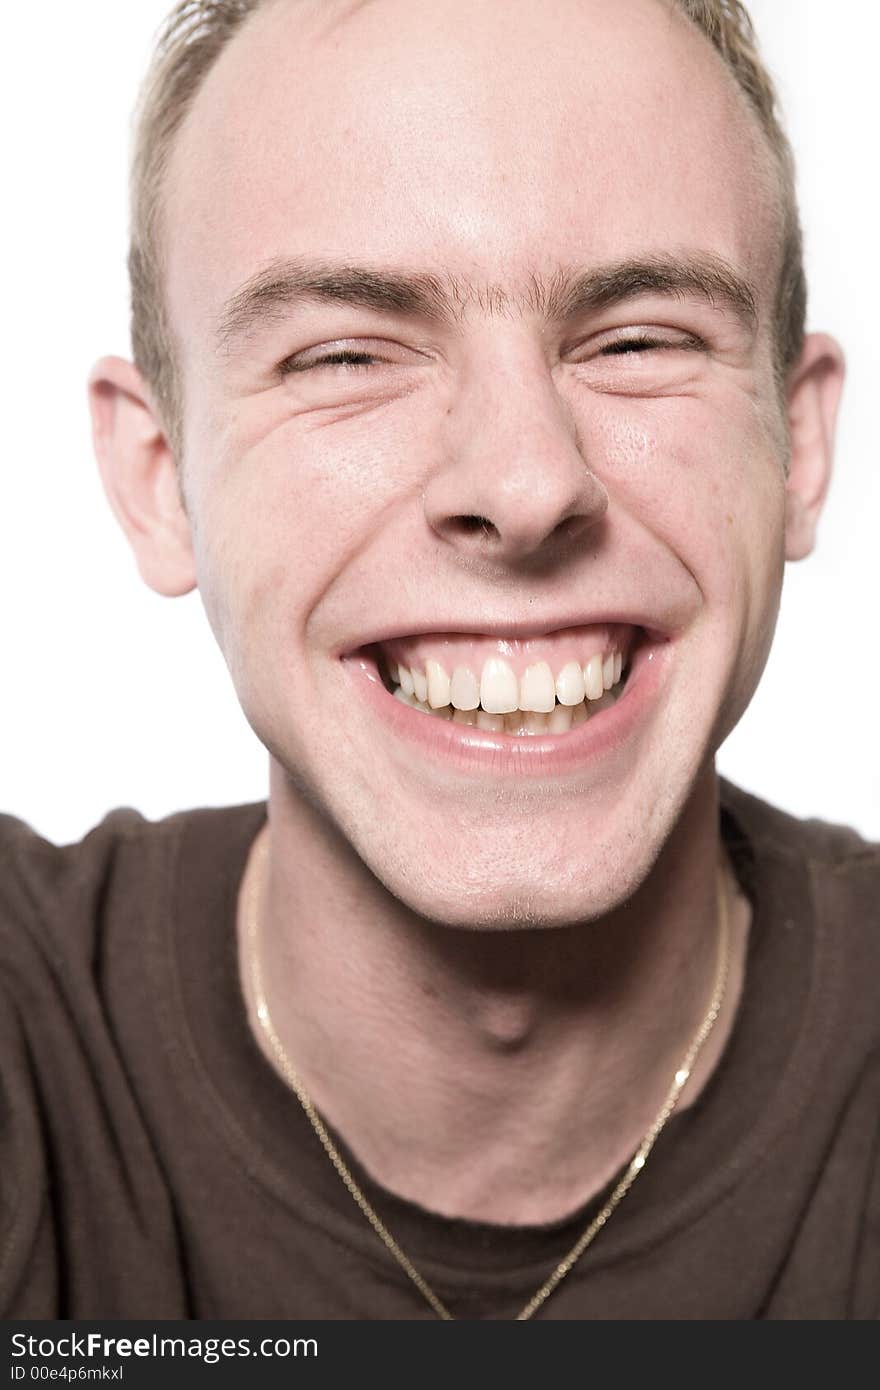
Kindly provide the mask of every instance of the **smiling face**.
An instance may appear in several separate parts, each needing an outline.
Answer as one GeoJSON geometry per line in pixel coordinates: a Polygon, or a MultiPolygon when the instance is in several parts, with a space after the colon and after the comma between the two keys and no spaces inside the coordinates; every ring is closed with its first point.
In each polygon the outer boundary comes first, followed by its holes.
{"type": "Polygon", "coordinates": [[[640,883],[758,682],[775,624],[786,545],[786,425],[773,376],[772,310],[777,271],[778,197],[772,158],[733,79],[697,31],[657,0],[554,0],[554,4],[379,1],[362,6],[281,1],[257,14],[212,70],[175,145],[166,192],[167,300],[181,358],[186,495],[197,582],[247,716],[277,764],[273,790],[293,818],[316,806],[397,898],[433,919],[476,925],[524,917],[557,923],[606,912],[640,883]]]}

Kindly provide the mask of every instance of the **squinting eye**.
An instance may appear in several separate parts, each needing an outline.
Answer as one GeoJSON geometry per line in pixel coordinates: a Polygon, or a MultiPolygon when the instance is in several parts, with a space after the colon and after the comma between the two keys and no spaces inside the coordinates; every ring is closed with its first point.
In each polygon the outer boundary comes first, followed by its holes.
{"type": "Polygon", "coordinates": [[[633,353],[643,353],[653,350],[667,350],[671,349],[686,350],[700,349],[703,345],[701,341],[693,335],[674,340],[661,339],[645,335],[628,338],[616,339],[599,348],[600,355],[606,356],[633,353]]]}
{"type": "Polygon", "coordinates": [[[366,368],[378,362],[378,358],[369,353],[345,349],[324,354],[315,358],[302,360],[295,358],[289,358],[281,364],[280,371],[284,374],[307,371],[315,368],[327,366],[338,366],[350,369],[366,368]]]}
{"type": "Polygon", "coordinates": [[[657,348],[670,346],[670,344],[655,339],[643,338],[617,340],[606,345],[601,350],[603,355],[617,355],[629,352],[642,352],[657,348]]]}

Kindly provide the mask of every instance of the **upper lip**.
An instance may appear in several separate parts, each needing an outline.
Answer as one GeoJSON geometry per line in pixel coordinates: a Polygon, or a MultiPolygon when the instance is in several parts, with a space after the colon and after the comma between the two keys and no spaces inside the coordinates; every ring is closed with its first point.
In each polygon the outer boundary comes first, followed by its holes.
{"type": "Polygon", "coordinates": [[[462,614],[446,617],[433,615],[429,622],[415,618],[391,622],[361,636],[356,645],[345,647],[343,654],[350,654],[365,647],[399,638],[438,634],[476,635],[510,641],[536,638],[571,628],[604,625],[624,625],[642,629],[650,642],[666,640],[671,636],[675,625],[643,610],[621,607],[585,612],[571,612],[561,615],[522,618],[481,615],[473,618],[462,614]]]}

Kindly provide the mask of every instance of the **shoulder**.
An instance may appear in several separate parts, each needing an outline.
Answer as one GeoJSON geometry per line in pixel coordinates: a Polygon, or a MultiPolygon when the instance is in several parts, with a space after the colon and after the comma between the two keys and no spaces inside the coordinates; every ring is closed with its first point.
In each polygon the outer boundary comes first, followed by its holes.
{"type": "Polygon", "coordinates": [[[83,895],[90,883],[98,882],[114,858],[119,844],[142,833],[150,825],[135,810],[121,809],[110,814],[80,841],[60,847],[40,835],[30,825],[9,815],[0,814],[0,904],[2,908],[2,920],[8,922],[10,914],[33,918],[55,900],[83,895]]]}
{"type": "Polygon", "coordinates": [[[762,1199],[754,1177],[749,1200],[778,1215],[799,1205],[788,1229],[789,1247],[764,1317],[875,1317],[880,1276],[880,1020],[876,1002],[880,972],[880,847],[850,827],[816,818],[798,818],[722,780],[720,791],[724,837],[753,906],[746,989],[739,1025],[740,1046],[748,1038],[748,1085],[758,1085],[762,1075],[776,1077],[760,1140],[765,1186],[762,1199]]]}
{"type": "Polygon", "coordinates": [[[721,804],[726,823],[726,838],[734,855],[741,850],[744,859],[751,857],[757,869],[789,883],[799,878],[808,885],[820,919],[848,919],[865,930],[861,933],[880,945],[880,843],[868,840],[851,827],[815,818],[800,819],[723,780],[721,784],[721,804]]]}
{"type": "Polygon", "coordinates": [[[135,811],[115,811],[78,843],[59,846],[42,837],[27,824],[9,815],[0,815],[0,980],[14,996],[24,972],[57,970],[61,958],[76,940],[88,952],[100,915],[100,905],[121,844],[146,824],[135,811]]]}
{"type": "Polygon", "coordinates": [[[101,1231],[121,1249],[122,1231],[145,1269],[150,1235],[142,1226],[142,1211],[151,1211],[150,1232],[165,1230],[164,1186],[143,1111],[143,1096],[132,1083],[136,1063],[147,1068],[158,1046],[153,974],[157,936],[168,919],[173,886],[185,852],[192,876],[210,876],[212,867],[264,812],[257,806],[188,811],[152,823],[131,809],[114,811],[77,843],[58,847],[12,816],[0,816],[0,1311],[5,1316],[55,1316],[70,1290],[58,1289],[58,1250],[84,1231],[101,1231]]]}
{"type": "Polygon", "coordinates": [[[866,839],[851,827],[814,818],[800,819],[722,780],[721,800],[725,839],[747,893],[761,903],[765,925],[773,918],[804,940],[807,927],[817,946],[816,968],[839,982],[839,990],[853,1002],[861,999],[872,1037],[877,1035],[876,987],[880,969],[880,844],[866,839]]]}
{"type": "Polygon", "coordinates": [[[880,843],[867,840],[851,827],[817,818],[798,818],[721,778],[721,805],[746,835],[756,850],[781,858],[808,860],[830,869],[880,874],[880,843]]]}
{"type": "Polygon", "coordinates": [[[86,955],[96,944],[104,922],[124,908],[125,901],[153,891],[172,870],[181,843],[194,828],[210,836],[213,827],[222,835],[226,826],[254,816],[257,806],[189,809],[152,822],[131,807],[114,810],[78,842],[58,846],[40,835],[26,823],[10,815],[0,814],[0,971],[22,957],[38,955],[47,964],[70,951],[86,955]]]}

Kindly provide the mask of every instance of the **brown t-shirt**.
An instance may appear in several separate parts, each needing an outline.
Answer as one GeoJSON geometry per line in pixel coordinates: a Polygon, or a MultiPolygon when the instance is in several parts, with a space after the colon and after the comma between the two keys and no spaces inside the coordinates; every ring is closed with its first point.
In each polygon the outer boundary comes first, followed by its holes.
{"type": "MultiPolygon", "coordinates": [[[[236,965],[235,902],[250,843],[265,818],[264,805],[184,813],[152,825],[131,810],[116,811],[78,845],[58,849],[10,817],[0,817],[0,1309],[6,1318],[417,1319],[435,1316],[377,1239],[333,1171],[300,1106],[260,1053],[246,1022],[236,965]]],[[[880,850],[848,830],[794,819],[724,784],[722,830],[754,912],[742,1004],[724,1057],[697,1104],[672,1117],[631,1193],[538,1316],[549,1319],[866,1319],[880,1312],[880,1009],[880,850]]],[[[461,1318],[513,1318],[575,1240],[606,1193],[564,1221],[541,1227],[505,1227],[438,1216],[379,1188],[339,1144],[371,1202],[440,1297],[461,1318]]]]}

